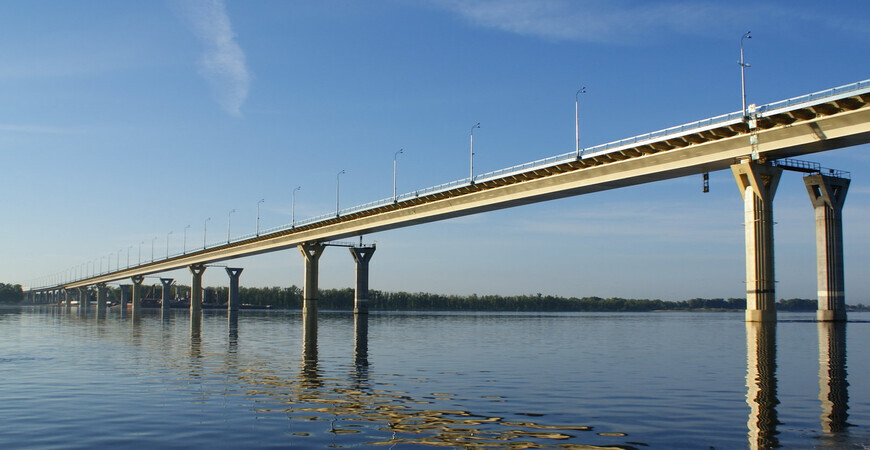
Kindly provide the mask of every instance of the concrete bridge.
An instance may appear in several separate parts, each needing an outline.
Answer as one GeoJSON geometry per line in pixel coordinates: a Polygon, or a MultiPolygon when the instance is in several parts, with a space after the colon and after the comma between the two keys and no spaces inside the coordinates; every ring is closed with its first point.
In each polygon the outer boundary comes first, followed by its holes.
{"type": "MultiPolygon", "coordinates": [[[[841,212],[849,184],[848,173],[824,168],[792,158],[870,142],[870,80],[857,83],[761,106],[750,105],[745,113],[741,111],[544,159],[361,205],[263,232],[142,264],[69,279],[64,276],[27,291],[33,301],[59,302],[61,294],[69,305],[69,291],[77,288],[85,299],[88,287],[96,287],[97,309],[105,308],[105,283],[132,280],[132,314],[138,314],[143,277],[187,267],[192,275],[191,315],[201,315],[202,275],[208,264],[297,247],[304,258],[304,312],[313,313],[317,310],[318,259],[326,247],[335,240],[538,202],[720,170],[731,170],[745,205],[746,249],[747,322],[771,322],[776,320],[773,239],[773,199],[783,169],[808,173],[804,180],[816,214],[818,298],[818,321],[845,321],[841,212]]],[[[355,313],[367,313],[368,265],[375,247],[349,246],[357,267],[355,313]]],[[[242,269],[226,268],[230,279],[230,311],[238,309],[238,284],[242,269]]],[[[173,280],[163,279],[165,300],[173,280]]]]}

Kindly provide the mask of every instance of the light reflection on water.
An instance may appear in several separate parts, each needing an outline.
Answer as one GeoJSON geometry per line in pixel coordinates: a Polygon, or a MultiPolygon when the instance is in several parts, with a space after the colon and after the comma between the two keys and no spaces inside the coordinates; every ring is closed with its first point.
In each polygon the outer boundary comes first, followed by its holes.
{"type": "Polygon", "coordinates": [[[867,339],[866,323],[822,324],[785,319],[775,326],[743,323],[740,314],[657,313],[653,314],[374,314],[370,317],[321,312],[319,317],[292,312],[242,312],[238,317],[208,311],[200,322],[192,322],[180,310],[163,319],[148,310],[135,320],[112,311],[103,317],[55,308],[0,310],[0,413],[9,426],[0,429],[0,447],[92,447],[96,446],[186,448],[219,444],[224,447],[416,446],[558,448],[586,445],[631,448],[767,447],[856,447],[868,443],[870,397],[863,388],[852,392],[850,412],[848,386],[866,384],[867,355],[853,356],[847,382],[845,350],[847,325],[851,340],[867,339]]]}

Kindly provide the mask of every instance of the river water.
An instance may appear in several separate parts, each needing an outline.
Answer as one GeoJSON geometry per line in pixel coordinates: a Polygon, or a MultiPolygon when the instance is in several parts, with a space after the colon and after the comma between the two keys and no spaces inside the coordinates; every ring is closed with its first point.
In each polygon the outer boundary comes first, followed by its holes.
{"type": "Polygon", "coordinates": [[[780,313],[776,326],[745,324],[742,313],[564,313],[554,314],[442,313],[375,313],[355,319],[353,314],[322,312],[313,321],[294,311],[244,311],[232,322],[225,312],[205,311],[201,324],[191,323],[185,311],[174,311],[168,319],[148,310],[138,321],[111,310],[105,318],[56,307],[0,309],[0,448],[311,448],[334,447],[416,448],[424,446],[518,448],[586,448],[592,446],[623,448],[870,448],[870,354],[870,313],[851,313],[849,324],[817,324],[813,315],[780,313]]]}

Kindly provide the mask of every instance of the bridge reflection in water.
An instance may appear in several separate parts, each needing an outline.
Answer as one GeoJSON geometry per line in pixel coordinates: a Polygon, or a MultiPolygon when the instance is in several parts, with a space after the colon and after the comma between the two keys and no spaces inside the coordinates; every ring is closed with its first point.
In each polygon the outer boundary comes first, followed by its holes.
{"type": "MultiPolygon", "coordinates": [[[[777,407],[779,401],[777,397],[776,323],[746,322],[747,348],[747,375],[746,379],[747,391],[746,400],[750,410],[748,425],[749,448],[758,449],[779,447],[777,407]]],[[[832,445],[837,445],[833,441],[848,428],[848,388],[846,364],[846,322],[817,322],[819,349],[819,398],[821,405],[820,425],[824,439],[830,440],[832,445]]]]}

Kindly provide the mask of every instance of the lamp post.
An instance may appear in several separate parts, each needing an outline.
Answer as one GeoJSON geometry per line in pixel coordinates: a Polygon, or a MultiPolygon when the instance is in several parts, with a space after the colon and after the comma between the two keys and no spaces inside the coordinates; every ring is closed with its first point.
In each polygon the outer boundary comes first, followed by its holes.
{"type": "Polygon", "coordinates": [[[397,201],[397,157],[399,154],[403,154],[403,148],[394,153],[393,168],[393,191],[394,203],[398,202],[397,201]]]}
{"type": "Polygon", "coordinates": [[[297,191],[301,190],[301,186],[296,186],[293,190],[291,194],[291,227],[295,229],[295,195],[297,191]]]}
{"type": "Polygon", "coordinates": [[[99,268],[99,272],[97,273],[102,274],[103,272],[103,256],[101,256],[100,259],[99,268]]]}
{"type": "Polygon", "coordinates": [[[154,257],[155,243],[157,239],[157,238],[156,236],[152,238],[151,251],[151,262],[154,262],[155,256],[154,257]]]}
{"type": "Polygon", "coordinates": [[[340,184],[339,179],[340,175],[345,174],[345,170],[341,170],[341,171],[337,173],[336,180],[336,217],[340,216],[339,215],[339,200],[340,184]]]}
{"type": "Polygon", "coordinates": [[[203,250],[207,249],[206,248],[207,228],[207,224],[211,219],[211,217],[209,217],[205,220],[204,224],[204,228],[203,245],[203,250]]]}
{"type": "Polygon", "coordinates": [[[257,210],[256,231],[256,236],[259,236],[260,213],[260,204],[264,203],[264,199],[261,199],[257,204],[257,210]]]}
{"type": "Polygon", "coordinates": [[[171,231],[167,234],[166,243],[166,259],[169,259],[169,236],[173,234],[173,232],[171,231]]]}
{"type": "Polygon", "coordinates": [[[117,253],[116,262],[116,270],[119,271],[120,271],[120,257],[122,250],[123,249],[119,249],[117,253]]]}
{"type": "Polygon", "coordinates": [[[227,237],[227,243],[231,242],[230,241],[230,230],[231,218],[231,214],[235,213],[236,211],[237,210],[233,209],[228,212],[227,237]]]}
{"type": "Polygon", "coordinates": [[[575,130],[576,152],[576,158],[579,159],[581,154],[580,153],[579,127],[579,95],[585,93],[587,88],[583,87],[575,92],[575,130]]]}
{"type": "Polygon", "coordinates": [[[188,225],[184,228],[183,237],[183,254],[186,254],[186,241],[187,231],[190,227],[190,225],[188,225]]]}
{"type": "Polygon", "coordinates": [[[140,241],[138,248],[138,265],[141,265],[141,247],[144,243],[144,241],[140,241]]]}
{"type": "Polygon", "coordinates": [[[744,34],[743,34],[740,40],[740,58],[739,65],[741,69],[741,82],[742,104],[742,109],[744,117],[748,116],[747,115],[746,99],[745,78],[745,68],[750,67],[750,64],[745,63],[743,43],[745,39],[751,39],[750,31],[748,31],[744,34]]]}
{"type": "Polygon", "coordinates": [[[473,130],[476,128],[480,128],[480,123],[478,123],[471,128],[470,137],[470,176],[469,178],[470,184],[474,184],[474,177],[473,173],[474,161],[473,137],[473,130]]]}
{"type": "Polygon", "coordinates": [[[129,268],[130,266],[130,257],[132,250],[132,245],[130,245],[129,247],[128,245],[127,260],[126,268],[129,268]]]}

